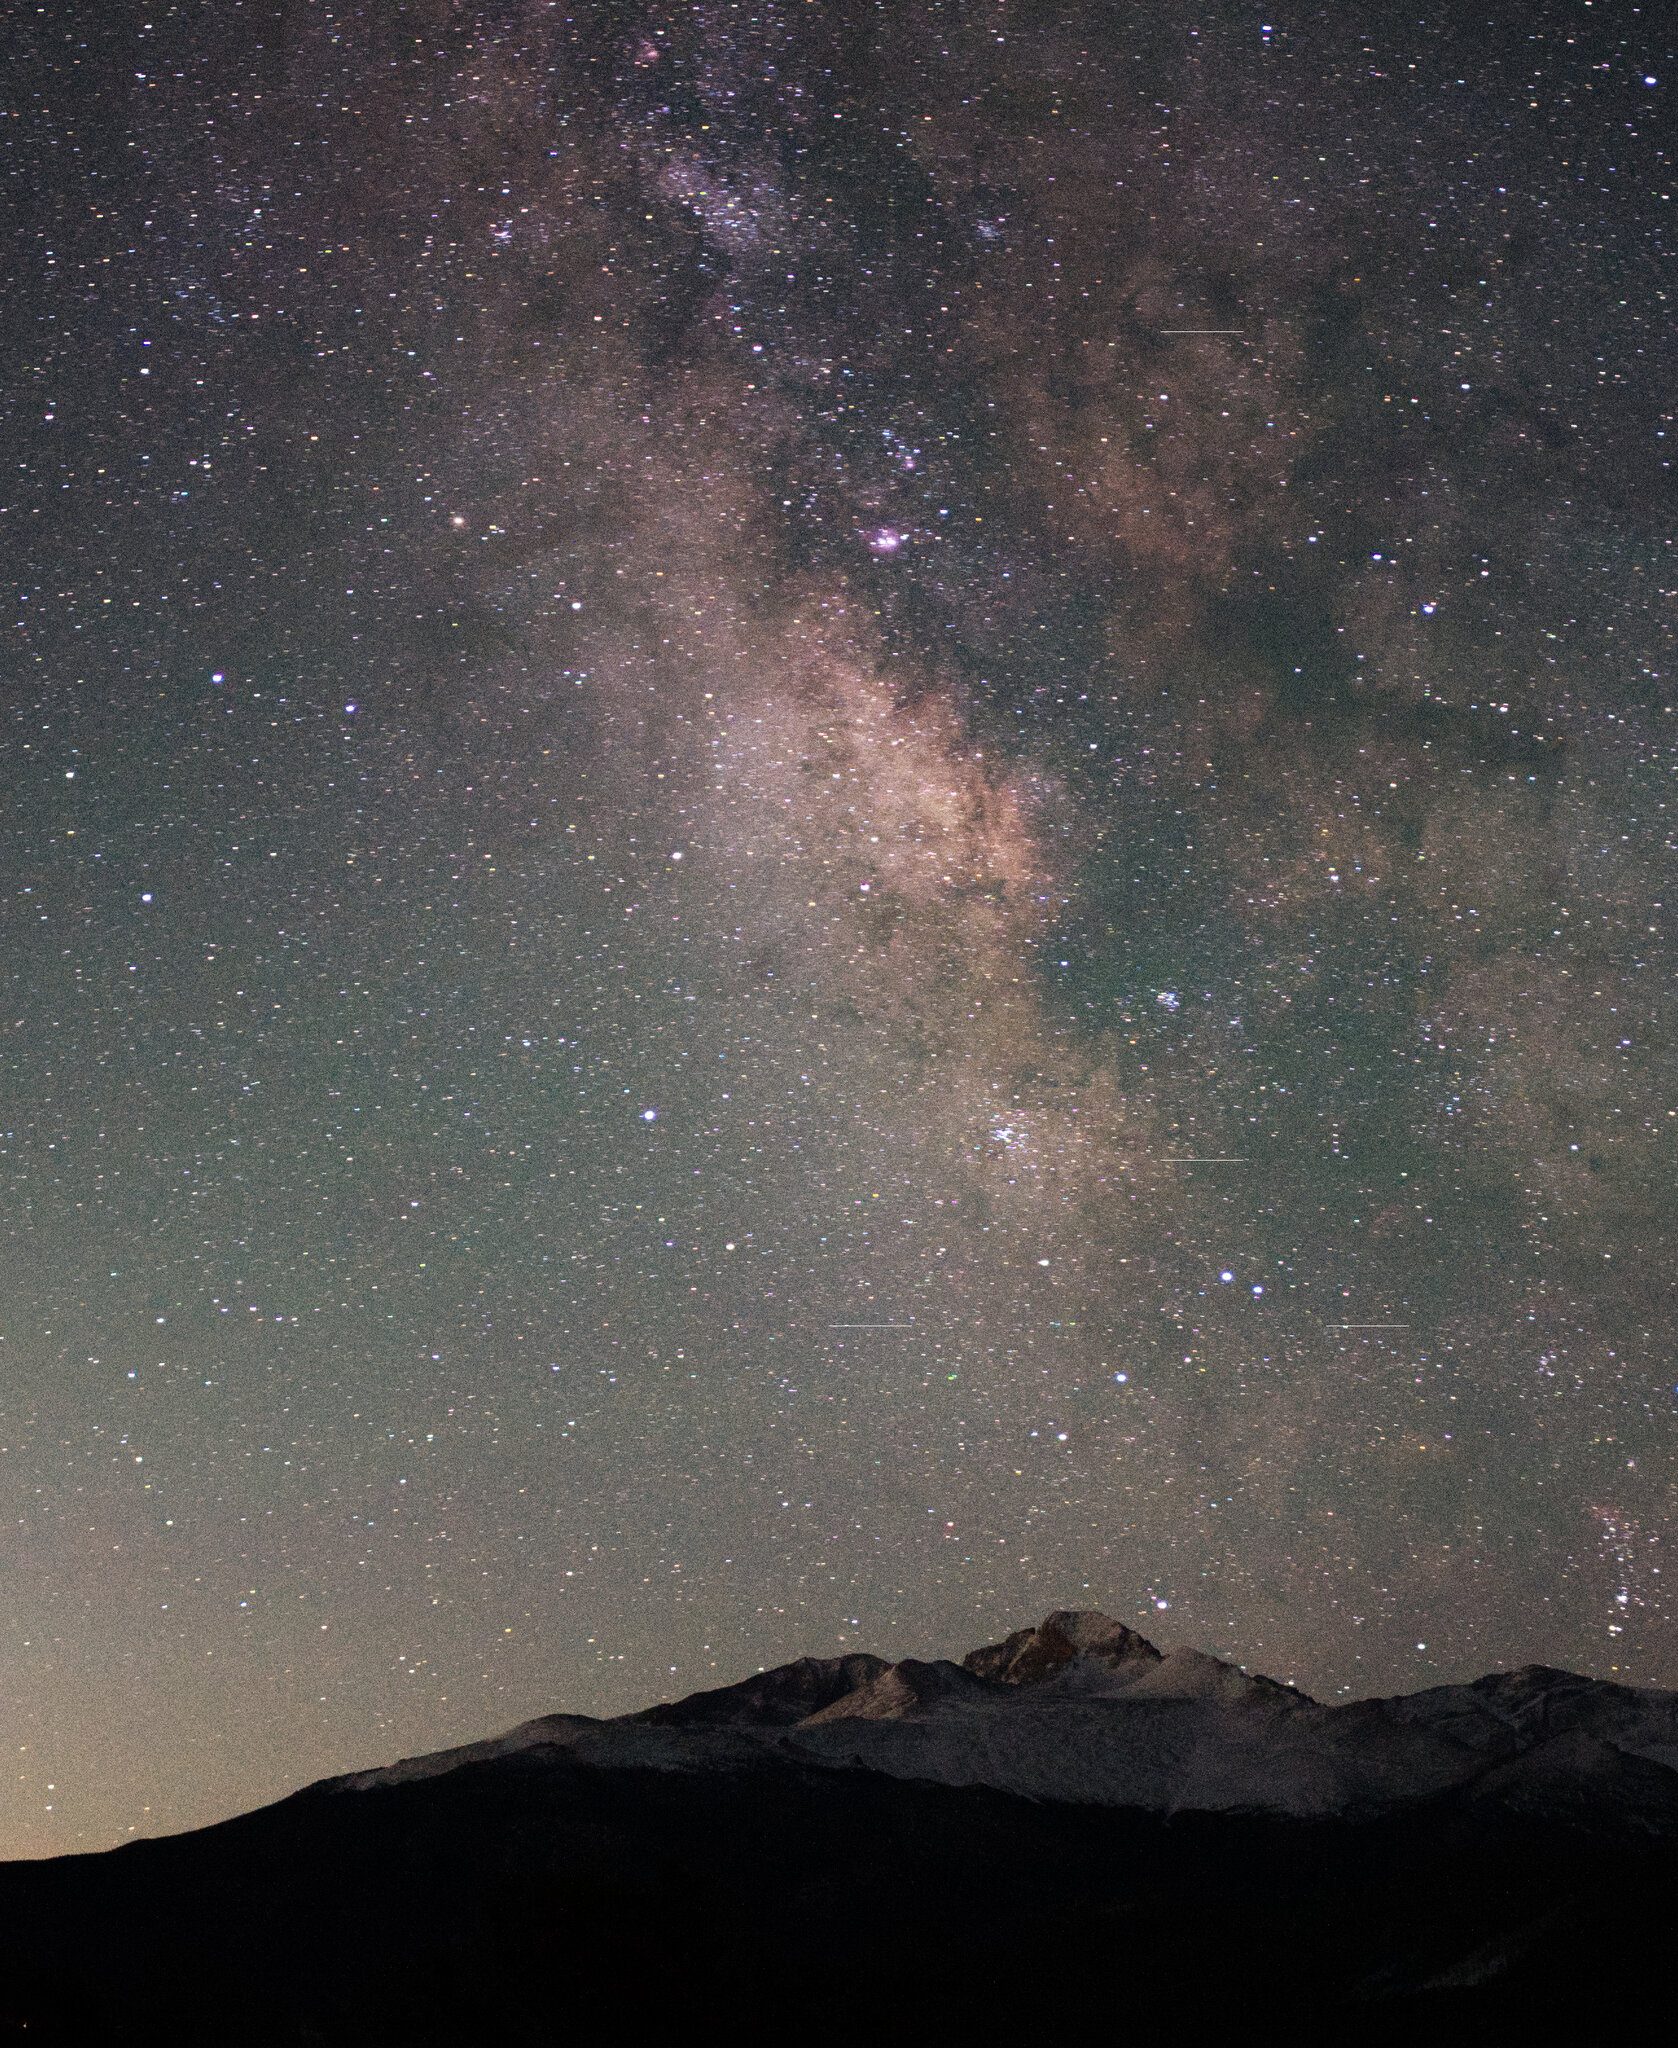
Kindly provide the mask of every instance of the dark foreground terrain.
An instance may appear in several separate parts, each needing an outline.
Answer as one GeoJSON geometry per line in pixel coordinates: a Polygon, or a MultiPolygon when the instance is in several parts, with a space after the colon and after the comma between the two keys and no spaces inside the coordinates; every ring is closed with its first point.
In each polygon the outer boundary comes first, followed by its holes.
{"type": "MultiPolygon", "coordinates": [[[[1116,2038],[1139,2026],[1324,2029],[1344,2039],[1597,2038],[1652,2009],[1664,2029],[1677,1987],[1678,1839],[1660,1818],[1663,1772],[1649,1764],[1653,1823],[1625,1795],[1532,1811],[1487,1799],[1480,1780],[1364,1815],[1151,1810],[1034,1799],[986,1785],[921,1782],[842,1760],[814,1762],[780,1734],[696,1770],[581,1760],[566,1743],[537,1741],[421,1775],[381,1774],[312,1788],[269,1809],[193,1834],[50,1863],[0,1866],[0,2035],[36,2042],[539,2043],[688,2036],[702,2028],[807,2043],[889,2036],[1063,2038],[1069,2028],[1116,2038]]],[[[760,1690],[740,1711],[781,1730],[790,1708],[765,1709],[760,1690]]],[[[1070,1654],[1048,1676],[1062,1685],[1093,1661],[1070,1654]]],[[[687,1725],[717,1725],[708,1704],[687,1725]]]]}

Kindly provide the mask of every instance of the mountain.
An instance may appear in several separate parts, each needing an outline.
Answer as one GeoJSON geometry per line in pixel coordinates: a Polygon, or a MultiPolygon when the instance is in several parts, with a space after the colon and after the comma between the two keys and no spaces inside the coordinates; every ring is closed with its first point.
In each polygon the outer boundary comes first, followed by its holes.
{"type": "Polygon", "coordinates": [[[1660,1787],[1678,1792],[1678,1697],[1609,1684],[1538,1667],[1393,1699],[1332,1706],[1189,1648],[1166,1652],[1102,1614],[1064,1610],[956,1662],[853,1656],[797,1662],[613,1720],[555,1715],[488,1742],[340,1780],[341,1788],[365,1791],[521,1750],[558,1755],[589,1769],[734,1770],[767,1758],[1087,1806],[1349,1818],[1386,1813],[1451,1792],[1548,1811],[1537,1785],[1554,1781],[1555,1811],[1588,1815],[1592,1802],[1573,1797],[1566,1756],[1599,1782],[1607,1759],[1651,1768],[1633,1805],[1654,1832],[1667,1828],[1660,1787]]]}
{"type": "Polygon", "coordinates": [[[613,1720],[557,1713],[490,1740],[330,1781],[216,1828],[50,1863],[0,1866],[0,2038],[344,2043],[640,2039],[720,2020],[736,2031],[835,2043],[882,2024],[952,2037],[1137,2024],[1331,2024],[1369,2035],[1591,2024],[1678,1990],[1668,1924],[1678,1893],[1678,1697],[1536,1667],[1391,1699],[1330,1705],[1191,1649],[1161,1650],[1105,1615],[1066,1610],[957,1660],[810,1658],[613,1720]]]}

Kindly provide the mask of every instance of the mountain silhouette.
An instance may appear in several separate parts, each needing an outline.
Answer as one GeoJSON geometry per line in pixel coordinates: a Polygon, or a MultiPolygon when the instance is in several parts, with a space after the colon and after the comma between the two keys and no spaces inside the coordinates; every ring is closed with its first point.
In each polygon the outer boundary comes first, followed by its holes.
{"type": "Polygon", "coordinates": [[[1537,1667],[1389,1699],[1330,1705],[1191,1649],[1164,1651],[1105,1615],[1067,1610],[957,1660],[812,1657],[613,1720],[556,1713],[484,1742],[334,1779],[219,1826],[93,1855],[0,1866],[0,2037],[23,2041],[514,2042],[641,2040],[715,2025],[748,2037],[840,2042],[885,2025],[961,2039],[1162,2025],[1355,2027],[1366,2038],[1602,2025],[1678,1988],[1668,1924],[1678,1878],[1678,1697],[1537,1667]]]}

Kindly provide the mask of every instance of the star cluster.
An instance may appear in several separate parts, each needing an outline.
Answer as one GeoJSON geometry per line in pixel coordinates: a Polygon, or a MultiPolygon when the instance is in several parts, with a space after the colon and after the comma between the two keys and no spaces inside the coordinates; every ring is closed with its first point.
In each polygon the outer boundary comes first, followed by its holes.
{"type": "Polygon", "coordinates": [[[4,1853],[45,1854],[212,1819],[309,1779],[556,1710],[617,1711],[805,1652],[961,1650],[1058,1604],[1092,1605],[1338,1698],[1535,1660],[1678,1686],[1661,1539],[1674,1507],[1674,630],[1670,79],[1649,10],[1551,5],[1418,21],[1032,4],[395,0],[384,6],[160,0],[151,16],[68,0],[19,26],[5,109],[13,226],[6,262],[4,852],[0,875],[0,1490],[8,1548],[4,1853]]]}

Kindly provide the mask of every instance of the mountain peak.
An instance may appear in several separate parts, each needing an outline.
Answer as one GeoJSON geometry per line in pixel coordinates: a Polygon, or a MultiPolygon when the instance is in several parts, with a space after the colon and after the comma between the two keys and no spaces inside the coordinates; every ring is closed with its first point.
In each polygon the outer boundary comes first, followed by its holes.
{"type": "Polygon", "coordinates": [[[865,1687],[890,1668],[886,1660],[865,1652],[830,1658],[803,1657],[728,1686],[707,1690],[624,1717],[626,1721],[671,1727],[790,1726],[865,1687]]]}
{"type": "Polygon", "coordinates": [[[1149,1641],[1098,1610],[1056,1610],[1035,1627],[1018,1630],[1003,1641],[974,1650],[961,1662],[975,1676],[1011,1684],[1030,1684],[1052,1676],[1080,1657],[1111,1668],[1138,1662],[1160,1663],[1162,1653],[1149,1641]]]}
{"type": "Polygon", "coordinates": [[[985,1695],[986,1686],[963,1666],[944,1660],[924,1661],[910,1658],[891,1665],[849,1695],[812,1714],[801,1726],[808,1728],[844,1721],[905,1719],[951,1700],[971,1700],[985,1695]]]}

